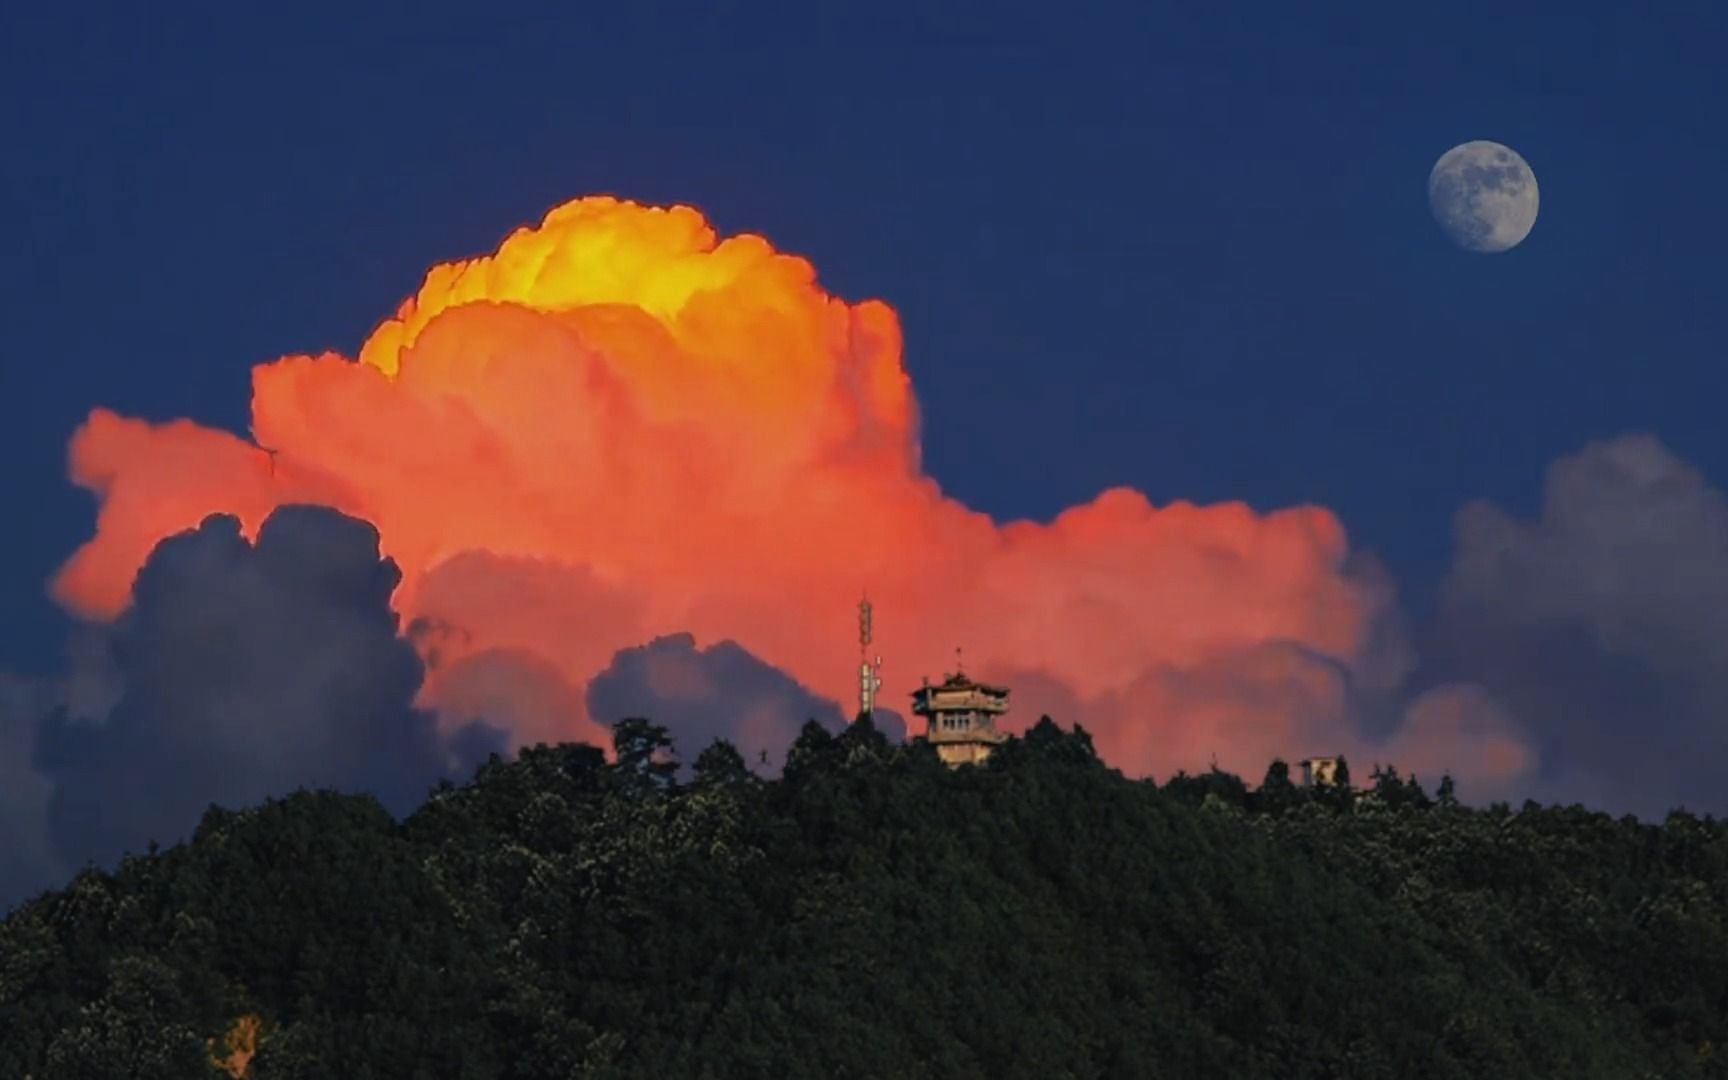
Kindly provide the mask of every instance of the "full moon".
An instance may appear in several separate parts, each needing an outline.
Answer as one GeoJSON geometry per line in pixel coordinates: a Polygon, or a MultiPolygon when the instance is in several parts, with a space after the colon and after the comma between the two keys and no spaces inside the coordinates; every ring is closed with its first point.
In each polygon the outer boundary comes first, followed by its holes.
{"type": "Polygon", "coordinates": [[[1537,181],[1525,160],[1514,150],[1497,142],[1478,140],[1458,145],[1441,156],[1431,171],[1428,185],[1429,201],[1436,220],[1458,245],[1470,251],[1488,253],[1505,252],[1520,243],[1530,233],[1537,216],[1539,199],[1537,181]]]}

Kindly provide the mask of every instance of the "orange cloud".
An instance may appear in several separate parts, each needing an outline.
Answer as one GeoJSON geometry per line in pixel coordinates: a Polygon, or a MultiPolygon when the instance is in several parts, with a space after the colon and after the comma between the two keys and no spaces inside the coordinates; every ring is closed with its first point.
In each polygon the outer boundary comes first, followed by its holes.
{"type": "MultiPolygon", "coordinates": [[[[1382,585],[1351,570],[1346,532],[1331,513],[1311,506],[1260,514],[1240,504],[1155,506],[1133,490],[1112,489],[1046,523],[998,523],[946,496],[920,468],[918,419],[893,310],[878,301],[850,305],[823,292],[811,265],[751,235],[720,239],[697,211],[589,197],[559,207],[485,257],[439,266],[351,358],[292,356],[254,369],[253,430],[275,458],[239,438],[184,422],[155,426],[96,411],[72,440],[71,475],[102,503],[95,533],[55,579],[54,595],[82,616],[113,617],[153,542],[221,509],[252,529],[280,503],[319,501],[374,522],[405,576],[394,602],[405,618],[461,629],[455,654],[529,655],[579,689],[621,648],[685,630],[704,643],[729,638],[818,691],[850,704],[855,693],[853,603],[868,584],[885,662],[883,701],[892,706],[963,644],[981,670],[1033,672],[1073,701],[1119,703],[1088,722],[1125,770],[1170,772],[1210,746],[1299,755],[1346,723],[1336,681],[1369,665],[1390,599],[1382,585]]],[[[454,679],[436,669],[425,692],[437,704],[441,684],[468,706],[500,698],[493,678],[454,679]]],[[[546,737],[548,692],[535,692],[519,736],[546,737]]],[[[570,716],[568,732],[588,735],[593,718],[570,716]]]]}

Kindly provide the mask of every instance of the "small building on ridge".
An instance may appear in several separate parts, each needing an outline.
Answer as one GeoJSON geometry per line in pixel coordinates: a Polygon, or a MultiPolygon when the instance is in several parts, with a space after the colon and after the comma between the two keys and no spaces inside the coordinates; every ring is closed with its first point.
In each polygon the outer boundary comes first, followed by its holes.
{"type": "Polygon", "coordinates": [[[1008,711],[1008,688],[976,682],[958,670],[939,684],[931,685],[927,679],[922,687],[913,693],[913,713],[926,719],[926,729],[921,738],[933,745],[944,762],[951,766],[982,763],[1010,735],[995,728],[995,718],[1008,711]]]}

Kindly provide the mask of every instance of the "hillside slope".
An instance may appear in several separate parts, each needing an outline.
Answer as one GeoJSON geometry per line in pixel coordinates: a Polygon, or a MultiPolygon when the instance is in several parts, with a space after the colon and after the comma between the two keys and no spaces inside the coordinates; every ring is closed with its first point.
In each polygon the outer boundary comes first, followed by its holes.
{"type": "Polygon", "coordinates": [[[630,720],[618,726],[616,764],[590,746],[537,747],[436,792],[404,823],[367,797],[308,791],[239,812],[212,808],[189,843],[129,859],[113,875],[90,871],[0,922],[0,1077],[506,1078],[527,1077],[1602,1077],[1728,1077],[1728,829],[1678,812],[1658,827],[1568,808],[1466,809],[1385,773],[1368,801],[1290,787],[1277,767],[1256,792],[1221,772],[1156,784],[1125,779],[1096,760],[1084,732],[1041,723],[982,768],[945,769],[923,746],[892,746],[864,722],[833,738],[812,724],[791,749],[782,779],[761,781],[725,743],[704,750],[681,782],[654,725],[630,720]]]}

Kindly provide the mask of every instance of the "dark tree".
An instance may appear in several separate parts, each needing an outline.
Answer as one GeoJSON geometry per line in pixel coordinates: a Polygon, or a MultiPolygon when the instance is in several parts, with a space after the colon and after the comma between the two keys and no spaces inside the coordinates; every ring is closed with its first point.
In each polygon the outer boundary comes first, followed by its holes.
{"type": "Polygon", "coordinates": [[[741,784],[752,777],[742,755],[729,740],[717,739],[698,755],[693,765],[694,783],[698,788],[741,784]]]}
{"type": "Polygon", "coordinates": [[[1275,815],[1281,814],[1301,801],[1301,791],[1291,779],[1288,764],[1281,759],[1274,759],[1269,766],[1261,784],[1251,800],[1256,809],[1275,815]]]}
{"type": "Polygon", "coordinates": [[[835,754],[835,740],[833,735],[812,717],[806,721],[787,754],[785,773],[789,778],[811,771],[818,771],[832,764],[835,754]]]}
{"type": "Polygon", "coordinates": [[[1097,755],[1090,736],[1083,727],[1076,725],[1071,732],[1065,732],[1047,715],[1042,715],[1034,726],[1027,731],[1023,739],[1026,749],[1040,759],[1074,765],[1092,765],[1097,763],[1097,755]]]}
{"type": "MultiPolygon", "coordinates": [[[[1216,769],[1157,786],[1102,767],[1082,730],[1064,731],[1046,718],[977,768],[948,769],[926,743],[895,747],[865,722],[834,736],[813,722],[798,737],[784,781],[751,777],[736,747],[717,741],[695,758],[691,785],[671,784],[670,739],[645,719],[618,725],[614,764],[592,746],[537,746],[489,761],[467,785],[442,785],[404,822],[371,797],[307,791],[250,808],[209,810],[191,840],[83,874],[0,919],[0,1077],[210,1077],[210,1049],[250,1030],[257,1038],[249,1077],[510,1080],[544,1076],[1139,1076],[1317,1080],[1326,1077],[1728,1078],[1728,825],[1682,812],[1655,826],[1573,807],[1465,808],[1444,778],[1445,813],[1274,811],[1280,798],[1349,805],[1348,787],[1297,788],[1277,761],[1244,807],[1242,779],[1216,769]]],[[[1417,805],[1418,784],[1375,767],[1374,790],[1398,807],[1417,805]]]]}
{"type": "Polygon", "coordinates": [[[1418,780],[1413,772],[1405,781],[1405,789],[1408,803],[1418,809],[1426,810],[1432,807],[1433,801],[1418,780]]]}
{"type": "Polygon", "coordinates": [[[1401,778],[1395,766],[1389,764],[1383,768],[1376,768],[1373,774],[1373,791],[1376,797],[1388,805],[1396,808],[1408,806],[1420,809],[1428,807],[1430,800],[1414,777],[1401,778]]]}
{"type": "Polygon", "coordinates": [[[620,720],[613,727],[613,741],[616,772],[627,789],[663,792],[673,788],[679,764],[673,755],[674,745],[667,729],[644,718],[633,717],[620,720]]]}
{"type": "Polygon", "coordinates": [[[886,760],[893,750],[888,739],[875,724],[872,716],[861,712],[837,739],[837,749],[848,761],[865,760],[886,760]]]}
{"type": "Polygon", "coordinates": [[[1455,782],[1448,772],[1443,775],[1437,789],[1436,796],[1437,801],[1440,806],[1449,808],[1458,806],[1455,790],[1455,782]]]}

